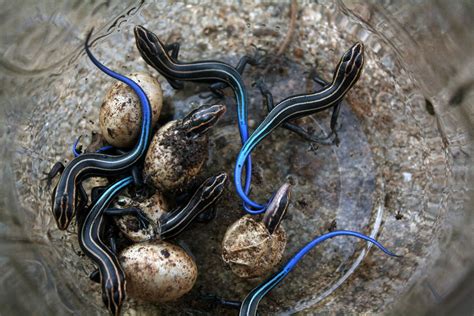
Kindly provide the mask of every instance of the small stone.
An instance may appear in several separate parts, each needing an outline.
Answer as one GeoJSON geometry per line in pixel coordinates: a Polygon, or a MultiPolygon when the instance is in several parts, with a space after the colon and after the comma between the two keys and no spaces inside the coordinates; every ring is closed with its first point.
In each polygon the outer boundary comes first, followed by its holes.
{"type": "Polygon", "coordinates": [[[304,56],[304,51],[303,49],[296,47],[298,48],[294,48],[293,53],[295,58],[300,59],[302,59],[304,56]]]}

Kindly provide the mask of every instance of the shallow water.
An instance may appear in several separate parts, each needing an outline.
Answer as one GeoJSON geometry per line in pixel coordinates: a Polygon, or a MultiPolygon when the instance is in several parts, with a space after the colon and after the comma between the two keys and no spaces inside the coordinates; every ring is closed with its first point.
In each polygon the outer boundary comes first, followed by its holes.
{"type": "MultiPolygon", "coordinates": [[[[446,85],[438,61],[445,52],[441,49],[428,60],[426,38],[411,37],[406,34],[423,34],[423,24],[414,30],[396,23],[409,18],[388,5],[379,7],[356,3],[323,4],[300,4],[296,32],[284,55],[264,74],[262,69],[249,67],[244,76],[251,96],[249,112],[251,130],[255,129],[266,113],[262,98],[252,83],[263,75],[277,102],[290,95],[312,91],[316,86],[308,76],[313,67],[324,79],[329,79],[340,56],[355,41],[362,40],[366,48],[366,65],[361,79],[348,95],[341,110],[340,145],[315,147],[286,130],[277,129],[252,153],[255,167],[253,196],[262,202],[285,180],[293,184],[292,202],[284,225],[289,239],[283,262],[314,237],[327,231],[333,223],[340,229],[357,230],[373,236],[394,252],[403,255],[403,259],[390,258],[366,245],[348,238],[338,238],[323,244],[306,256],[294,272],[262,301],[261,312],[295,313],[380,312],[403,311],[402,301],[418,300],[429,306],[449,293],[466,272],[473,257],[472,251],[461,250],[472,235],[473,222],[464,203],[469,196],[470,128],[473,116],[462,112],[473,97],[469,85],[456,110],[449,101],[469,79],[472,59],[464,59],[466,70],[452,62],[445,66],[452,74],[452,84],[446,85]]],[[[182,44],[180,54],[181,60],[217,59],[236,64],[240,56],[254,53],[253,44],[273,54],[282,43],[288,27],[289,5],[237,4],[210,5],[160,4],[100,5],[93,7],[81,4],[59,7],[52,13],[53,4],[45,2],[42,6],[23,11],[24,22],[2,42],[2,100],[5,105],[2,135],[4,140],[2,173],[4,202],[0,230],[6,241],[1,249],[10,252],[1,265],[4,270],[26,269],[25,279],[14,278],[12,272],[1,279],[4,286],[15,282],[17,289],[39,289],[30,297],[46,297],[45,312],[69,310],[103,311],[99,288],[87,279],[94,266],[80,253],[74,226],[66,233],[57,230],[50,212],[50,192],[40,180],[56,160],[71,160],[70,146],[76,137],[98,131],[98,110],[105,92],[114,82],[96,70],[82,52],[82,39],[91,26],[96,26],[94,54],[107,66],[124,74],[144,70],[156,75],[141,59],[134,45],[132,28],[141,23],[167,41],[179,40],[182,44]]],[[[217,207],[217,219],[209,224],[196,224],[175,241],[194,255],[200,272],[195,288],[179,302],[154,307],[128,300],[125,311],[204,313],[209,308],[198,299],[202,293],[216,293],[228,299],[241,299],[261,280],[243,281],[235,277],[220,259],[220,243],[227,227],[243,214],[231,182],[217,207]]],[[[222,170],[231,173],[239,147],[234,99],[230,95],[225,100],[229,111],[211,134],[210,157],[202,178],[222,170]]],[[[176,92],[159,76],[169,115],[178,118],[204,100],[197,95],[209,91],[205,85],[187,84],[185,91],[176,92]]],[[[306,127],[316,126],[316,132],[328,132],[330,113],[321,113],[299,121],[306,127]]],[[[458,56],[462,53],[452,47],[446,53],[458,56]]],[[[446,12],[440,4],[433,12],[446,12]]],[[[411,12],[408,7],[400,6],[401,12],[411,12]]],[[[230,313],[222,308],[211,312],[230,313]]]]}

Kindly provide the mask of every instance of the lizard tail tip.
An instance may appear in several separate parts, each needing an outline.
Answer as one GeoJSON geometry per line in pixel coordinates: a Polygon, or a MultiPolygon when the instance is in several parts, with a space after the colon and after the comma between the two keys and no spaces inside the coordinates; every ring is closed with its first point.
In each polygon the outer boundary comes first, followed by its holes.
{"type": "Polygon", "coordinates": [[[91,37],[94,30],[94,27],[92,27],[89,31],[86,38],[85,45],[87,47],[89,47],[89,41],[91,37]]]}

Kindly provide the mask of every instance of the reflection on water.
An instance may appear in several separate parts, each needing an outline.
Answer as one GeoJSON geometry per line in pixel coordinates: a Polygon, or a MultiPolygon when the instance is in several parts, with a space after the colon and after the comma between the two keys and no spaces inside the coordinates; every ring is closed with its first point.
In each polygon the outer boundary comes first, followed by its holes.
{"type": "MultiPolygon", "coordinates": [[[[473,222],[466,203],[468,194],[472,108],[472,56],[463,47],[473,41],[461,23],[472,24],[459,4],[447,7],[442,3],[373,6],[361,1],[321,4],[300,4],[293,38],[276,67],[266,72],[265,79],[278,101],[292,94],[311,91],[315,86],[308,76],[313,67],[326,79],[330,78],[340,54],[356,40],[362,40],[367,48],[367,64],[360,82],[349,94],[341,111],[340,146],[322,146],[317,150],[289,132],[277,129],[254,153],[256,184],[253,193],[255,197],[266,197],[286,178],[295,184],[288,218],[283,223],[290,239],[283,261],[316,235],[324,233],[333,222],[338,228],[359,230],[376,237],[390,248],[404,256],[403,260],[393,260],[372,249],[368,257],[366,246],[349,239],[337,239],[321,246],[308,255],[294,272],[262,302],[262,312],[383,312],[410,305],[411,310],[432,304],[449,293],[470,267],[473,253],[466,243],[472,238],[473,222]]],[[[0,221],[1,249],[0,264],[0,304],[10,312],[32,312],[23,303],[25,298],[44,309],[45,314],[78,310],[83,312],[102,311],[99,289],[86,278],[93,266],[79,251],[74,226],[66,234],[56,229],[49,210],[50,192],[41,180],[55,161],[72,159],[68,149],[75,138],[98,130],[98,109],[105,91],[113,81],[99,73],[85,57],[81,47],[85,32],[94,26],[97,41],[93,48],[95,55],[108,66],[123,73],[149,70],[134,47],[132,29],[134,24],[144,24],[167,41],[181,41],[180,59],[189,60],[215,58],[235,64],[241,55],[254,53],[252,44],[274,53],[284,42],[289,23],[289,4],[199,4],[143,3],[114,4],[107,2],[91,4],[77,3],[60,4],[45,1],[40,5],[4,5],[1,29],[7,31],[0,41],[0,61],[3,108],[0,127],[2,142],[0,221]]],[[[258,281],[240,281],[220,261],[220,242],[227,226],[243,214],[230,185],[218,208],[218,217],[213,224],[195,226],[176,241],[192,252],[201,271],[196,286],[191,293],[178,302],[158,307],[129,302],[127,306],[138,311],[197,312],[206,308],[197,299],[202,292],[213,292],[231,299],[241,299],[258,281]]],[[[222,169],[231,171],[239,143],[234,122],[235,115],[234,100],[227,97],[228,112],[212,136],[211,156],[204,177],[222,169]]],[[[166,102],[178,118],[191,107],[204,101],[196,95],[207,87],[189,84],[184,91],[174,92],[162,79],[166,102]]],[[[265,115],[260,94],[251,84],[262,75],[261,69],[249,69],[245,74],[251,97],[250,117],[252,130],[265,115]]],[[[300,122],[327,132],[330,113],[322,113],[300,122]]]]}

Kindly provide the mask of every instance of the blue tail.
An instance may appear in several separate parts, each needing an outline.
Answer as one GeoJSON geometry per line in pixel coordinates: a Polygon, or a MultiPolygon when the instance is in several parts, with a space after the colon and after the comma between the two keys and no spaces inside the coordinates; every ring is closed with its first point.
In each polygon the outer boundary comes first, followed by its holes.
{"type": "Polygon", "coordinates": [[[310,242],[305,246],[287,263],[283,269],[288,272],[292,270],[301,259],[312,249],[317,245],[326,240],[338,236],[350,236],[365,240],[372,243],[388,255],[396,257],[402,257],[395,254],[387,249],[381,244],[376,240],[370,237],[355,231],[340,230],[338,231],[334,231],[320,236],[316,238],[310,242]]]}

